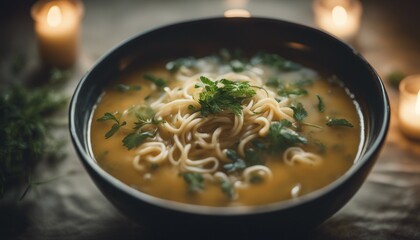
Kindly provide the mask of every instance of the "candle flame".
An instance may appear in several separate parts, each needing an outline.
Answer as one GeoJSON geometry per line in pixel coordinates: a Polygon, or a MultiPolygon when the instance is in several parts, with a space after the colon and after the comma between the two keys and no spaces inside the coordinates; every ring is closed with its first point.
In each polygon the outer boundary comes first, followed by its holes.
{"type": "Polygon", "coordinates": [[[415,113],[418,115],[420,115],[420,89],[417,95],[417,99],[415,107],[415,113]]]}
{"type": "Polygon", "coordinates": [[[47,16],[47,24],[52,27],[56,27],[61,24],[62,18],[62,14],[60,9],[58,6],[54,5],[49,10],[47,16]]]}
{"type": "Polygon", "coordinates": [[[337,26],[343,26],[346,24],[348,16],[347,12],[344,7],[340,6],[335,6],[332,11],[332,19],[333,23],[337,26]]]}
{"type": "Polygon", "coordinates": [[[250,12],[244,9],[229,9],[224,12],[224,16],[227,18],[238,17],[248,18],[252,16],[251,15],[250,12]]]}

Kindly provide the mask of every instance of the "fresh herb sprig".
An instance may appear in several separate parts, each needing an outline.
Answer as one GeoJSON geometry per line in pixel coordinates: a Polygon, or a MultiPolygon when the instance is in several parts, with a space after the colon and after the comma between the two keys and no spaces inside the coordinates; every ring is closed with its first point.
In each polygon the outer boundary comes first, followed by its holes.
{"type": "Polygon", "coordinates": [[[114,114],[107,112],[101,117],[96,120],[100,122],[110,121],[114,122],[110,130],[105,133],[105,138],[107,139],[113,136],[121,127],[126,125],[127,123],[126,121],[120,122],[119,118],[117,118],[114,114]]]}
{"type": "Polygon", "coordinates": [[[318,104],[317,105],[318,111],[322,113],[323,112],[325,111],[325,104],[323,100],[320,95],[317,94],[316,96],[318,100],[318,104]]]}
{"type": "Polygon", "coordinates": [[[151,82],[156,85],[159,89],[162,89],[167,86],[167,82],[162,78],[157,77],[151,74],[146,74],[145,76],[144,74],[144,79],[145,79],[151,82]]]}
{"type": "Polygon", "coordinates": [[[49,159],[58,160],[62,155],[62,151],[63,141],[57,140],[48,130],[57,126],[57,123],[52,118],[55,113],[64,108],[67,102],[67,98],[57,94],[51,89],[47,87],[38,87],[29,89],[22,85],[16,84],[12,86],[1,90],[0,101],[0,141],[3,145],[0,149],[0,199],[8,189],[8,185],[16,181],[27,181],[31,176],[33,169],[36,164],[44,159],[49,159]]]}
{"type": "Polygon", "coordinates": [[[199,173],[195,173],[188,172],[184,173],[181,173],[180,176],[182,176],[185,182],[187,183],[188,187],[188,192],[191,193],[196,193],[204,189],[205,188],[204,181],[204,177],[199,173]]]}
{"type": "Polygon", "coordinates": [[[327,121],[326,125],[330,127],[351,127],[349,128],[355,127],[349,121],[343,118],[331,118],[327,121]]]}
{"type": "Polygon", "coordinates": [[[300,144],[307,144],[307,139],[299,134],[291,128],[293,124],[289,121],[284,119],[277,122],[272,123],[269,129],[268,138],[270,142],[270,151],[276,152],[283,151],[289,147],[294,146],[300,144]]]}
{"type": "Polygon", "coordinates": [[[201,111],[201,115],[206,116],[213,114],[217,114],[223,112],[230,112],[236,115],[240,115],[242,110],[242,105],[241,105],[243,101],[252,97],[256,94],[255,90],[252,88],[248,82],[236,82],[224,79],[213,81],[206,77],[202,76],[200,78],[200,83],[196,84],[195,88],[203,88],[203,91],[199,95],[199,102],[201,106],[200,113],[201,111]]]}

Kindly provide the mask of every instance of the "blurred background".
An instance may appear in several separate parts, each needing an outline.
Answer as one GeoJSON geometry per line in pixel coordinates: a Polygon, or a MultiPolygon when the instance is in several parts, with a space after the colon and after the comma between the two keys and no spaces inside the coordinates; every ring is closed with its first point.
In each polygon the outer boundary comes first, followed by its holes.
{"type": "MultiPolygon", "coordinates": [[[[400,80],[407,76],[420,73],[420,0],[360,0],[362,8],[360,23],[350,37],[341,38],[363,55],[383,79],[390,98],[392,111],[391,126],[385,146],[372,173],[357,195],[336,215],[318,228],[308,234],[308,239],[420,239],[420,152],[420,143],[406,137],[401,133],[397,114],[399,97],[398,86],[400,80]]],[[[87,0],[81,2],[84,10],[80,25],[80,43],[74,63],[69,67],[59,69],[43,64],[39,50],[34,20],[31,16],[31,7],[38,1],[0,1],[0,87],[4,88],[15,82],[28,82],[30,86],[50,84],[53,91],[67,98],[71,97],[77,83],[99,58],[119,43],[137,34],[160,26],[188,20],[210,17],[222,17],[229,9],[244,9],[252,16],[266,17],[286,20],[321,29],[313,1],[309,0],[141,0],[121,0],[117,1],[87,0]],[[51,78],[65,79],[59,85],[51,84],[51,78]]],[[[51,131],[58,139],[63,140],[64,157],[54,164],[40,162],[33,171],[33,177],[40,181],[63,176],[57,180],[37,187],[38,191],[29,191],[21,202],[17,200],[26,187],[17,187],[0,199],[0,239],[127,239],[150,238],[141,227],[120,215],[100,193],[85,173],[70,143],[67,127],[66,104],[58,115],[58,127],[51,131]]]]}

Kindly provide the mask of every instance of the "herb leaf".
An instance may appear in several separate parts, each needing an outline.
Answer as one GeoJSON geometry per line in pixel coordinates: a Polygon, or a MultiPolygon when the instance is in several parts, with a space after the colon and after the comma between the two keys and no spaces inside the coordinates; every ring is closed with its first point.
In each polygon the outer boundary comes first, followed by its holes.
{"type": "Polygon", "coordinates": [[[116,116],[108,112],[101,117],[96,120],[102,122],[110,120],[115,122],[109,131],[105,134],[105,138],[107,139],[114,135],[122,126],[126,125],[126,123],[125,121],[121,123],[119,121],[116,116]]]}
{"type": "Polygon", "coordinates": [[[254,65],[258,64],[262,64],[284,71],[293,71],[301,69],[301,65],[300,65],[296,63],[285,59],[277,54],[264,53],[260,53],[251,59],[251,63],[254,65]]]}
{"type": "Polygon", "coordinates": [[[112,114],[108,112],[106,113],[102,116],[103,117],[97,119],[97,121],[103,122],[105,121],[112,120],[116,122],[117,123],[119,123],[119,120],[112,114]]]}
{"type": "Polygon", "coordinates": [[[239,60],[235,59],[236,60],[231,60],[229,63],[229,65],[233,72],[243,72],[245,70],[246,66],[247,65],[239,60]]]}
{"type": "Polygon", "coordinates": [[[121,125],[117,123],[113,124],[113,125],[109,131],[105,134],[105,138],[107,139],[114,135],[121,127],[122,126],[126,125],[126,124],[125,120],[121,125]]]}
{"type": "Polygon", "coordinates": [[[188,68],[194,67],[196,64],[196,59],[192,57],[188,57],[186,58],[180,58],[173,61],[168,62],[166,65],[166,69],[172,73],[177,71],[183,66],[187,67],[188,68]]]}
{"type": "Polygon", "coordinates": [[[166,85],[167,87],[167,82],[163,79],[150,74],[146,74],[145,76],[144,74],[144,79],[145,79],[155,84],[156,86],[157,87],[161,89],[165,87],[166,85]]]}
{"type": "Polygon", "coordinates": [[[186,183],[188,184],[188,192],[192,193],[197,192],[204,189],[204,177],[199,173],[191,173],[187,172],[189,173],[182,173],[181,175],[186,183]]]}
{"type": "Polygon", "coordinates": [[[201,83],[196,84],[195,88],[203,88],[203,90],[199,96],[199,102],[201,106],[200,110],[202,115],[207,116],[211,114],[216,114],[221,112],[226,111],[239,115],[241,114],[242,107],[241,105],[243,101],[252,97],[256,94],[255,90],[250,86],[248,82],[235,82],[225,79],[217,81],[213,81],[206,77],[202,76],[200,78],[201,83]]]}
{"type": "Polygon", "coordinates": [[[233,199],[235,195],[235,190],[233,184],[229,181],[222,181],[220,186],[222,191],[229,199],[233,199]]]}
{"type": "Polygon", "coordinates": [[[337,126],[350,127],[354,127],[349,121],[343,118],[331,118],[327,121],[326,125],[332,127],[337,126]]]}
{"type": "Polygon", "coordinates": [[[320,95],[317,94],[316,96],[318,100],[318,105],[317,105],[319,113],[320,112],[324,112],[325,108],[325,105],[322,98],[321,99],[320,95]]]}
{"type": "Polygon", "coordinates": [[[271,150],[276,152],[281,151],[289,147],[299,144],[305,144],[307,143],[307,139],[296,132],[289,128],[292,124],[290,121],[286,120],[282,120],[279,122],[273,122],[270,127],[269,131],[268,136],[271,142],[270,148],[271,150]]]}
{"type": "Polygon", "coordinates": [[[147,131],[145,132],[137,132],[131,133],[124,138],[123,141],[123,145],[129,150],[130,150],[141,145],[147,138],[152,138],[156,135],[155,134],[147,131]]]}
{"type": "Polygon", "coordinates": [[[137,119],[137,122],[135,122],[135,127],[133,128],[137,130],[144,126],[148,124],[157,125],[164,122],[163,120],[157,120],[155,117],[155,112],[148,106],[141,106],[136,112],[135,114],[137,119]]]}
{"type": "Polygon", "coordinates": [[[232,162],[224,165],[223,168],[229,173],[239,170],[242,170],[246,168],[247,166],[244,160],[240,158],[239,157],[236,152],[235,150],[229,149],[226,151],[226,155],[232,162]]]}
{"type": "Polygon", "coordinates": [[[302,104],[302,103],[299,102],[296,106],[293,106],[291,107],[294,111],[293,117],[299,122],[303,121],[303,119],[307,117],[308,113],[307,112],[304,108],[302,104]]]}
{"type": "Polygon", "coordinates": [[[136,91],[141,90],[141,86],[135,85],[118,84],[114,86],[115,89],[121,92],[134,91],[136,91]]]}

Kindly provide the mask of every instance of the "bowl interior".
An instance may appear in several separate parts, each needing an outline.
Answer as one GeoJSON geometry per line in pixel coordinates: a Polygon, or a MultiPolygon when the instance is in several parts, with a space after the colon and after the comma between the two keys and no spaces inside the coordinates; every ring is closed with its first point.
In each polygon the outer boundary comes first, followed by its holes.
{"type": "MultiPolygon", "coordinates": [[[[98,99],[107,84],[132,66],[139,64],[144,64],[163,59],[173,59],[179,57],[191,56],[200,57],[219,51],[221,48],[242,49],[251,54],[259,51],[274,52],[284,57],[324,72],[333,73],[344,82],[359,104],[364,117],[365,133],[365,140],[358,158],[356,162],[346,174],[335,182],[324,188],[304,196],[301,202],[309,201],[341,184],[355,172],[372,159],[384,141],[389,121],[389,106],[385,90],[380,79],[373,69],[360,55],[347,45],[329,35],[314,29],[300,25],[271,19],[257,18],[215,18],[194,21],[171,25],[136,36],[119,45],[104,56],[97,63],[86,75],[79,84],[73,97],[70,112],[70,126],[72,138],[84,164],[100,171],[89,150],[88,128],[89,118],[98,99]]],[[[276,204],[276,208],[283,204],[284,208],[298,203],[287,202],[276,204]]],[[[110,181],[111,176],[103,171],[99,174],[110,181]]],[[[179,204],[162,204],[166,206],[178,208],[179,204]]],[[[131,195],[136,190],[126,189],[131,195]]],[[[138,193],[139,198],[144,198],[144,194],[138,193]]]]}

